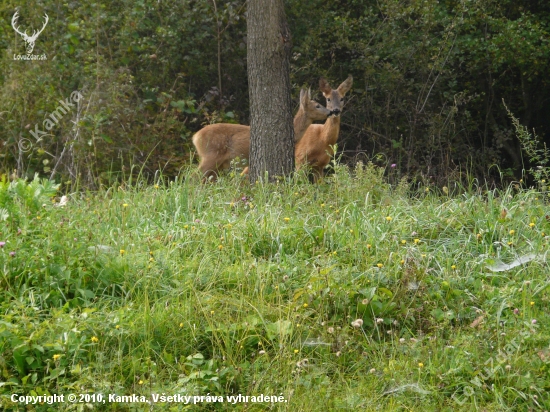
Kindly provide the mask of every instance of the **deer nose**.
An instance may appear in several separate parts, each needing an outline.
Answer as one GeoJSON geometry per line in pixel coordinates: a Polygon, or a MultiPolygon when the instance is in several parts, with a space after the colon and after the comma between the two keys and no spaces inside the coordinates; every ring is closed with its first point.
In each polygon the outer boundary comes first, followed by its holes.
{"type": "Polygon", "coordinates": [[[339,110],[341,109],[334,109],[333,111],[332,109],[332,114],[335,115],[339,115],[341,111],[339,110]]]}

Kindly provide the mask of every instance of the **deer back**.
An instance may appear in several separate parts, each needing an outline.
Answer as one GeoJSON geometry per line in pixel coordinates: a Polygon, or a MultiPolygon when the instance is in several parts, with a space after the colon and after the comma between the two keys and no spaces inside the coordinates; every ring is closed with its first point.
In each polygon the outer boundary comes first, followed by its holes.
{"type": "Polygon", "coordinates": [[[220,161],[226,158],[234,159],[235,157],[248,158],[250,145],[250,127],[245,125],[223,123],[219,123],[206,126],[193,135],[193,142],[200,157],[219,157],[220,161]]]}

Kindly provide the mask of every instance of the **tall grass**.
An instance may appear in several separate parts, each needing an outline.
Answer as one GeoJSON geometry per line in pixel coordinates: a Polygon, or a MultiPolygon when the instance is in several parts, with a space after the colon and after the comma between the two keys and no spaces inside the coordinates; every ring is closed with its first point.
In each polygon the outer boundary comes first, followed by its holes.
{"type": "MultiPolygon", "coordinates": [[[[159,178],[154,187],[135,182],[82,195],[73,193],[64,207],[51,189],[32,192],[39,203],[28,203],[32,191],[17,193],[5,179],[0,187],[5,219],[0,224],[1,309],[0,336],[1,402],[5,409],[23,410],[23,405],[10,402],[10,394],[94,393],[149,396],[153,393],[196,395],[283,395],[285,403],[203,403],[195,405],[156,403],[153,410],[276,410],[299,411],[355,410],[528,410],[549,408],[548,285],[546,258],[550,226],[544,197],[535,190],[512,186],[504,190],[485,190],[480,186],[455,196],[429,187],[410,193],[405,183],[389,186],[380,168],[360,164],[352,171],[336,164],[335,173],[322,184],[312,186],[303,175],[279,184],[246,185],[238,176],[223,176],[216,184],[200,185],[193,171],[186,171],[173,183],[159,178]],[[532,260],[509,269],[503,264],[531,254],[532,260]]],[[[150,406],[109,402],[92,406],[99,410],[147,410],[150,406]]],[[[70,410],[79,405],[37,405],[34,410],[70,410]]]]}

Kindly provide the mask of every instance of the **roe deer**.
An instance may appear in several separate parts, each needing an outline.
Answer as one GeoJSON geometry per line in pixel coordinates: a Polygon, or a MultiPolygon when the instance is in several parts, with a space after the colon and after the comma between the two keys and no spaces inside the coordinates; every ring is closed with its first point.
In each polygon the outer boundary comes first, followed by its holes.
{"type": "MultiPolygon", "coordinates": [[[[200,158],[199,168],[205,179],[216,180],[218,172],[229,168],[232,160],[238,157],[248,160],[250,147],[250,126],[224,123],[219,123],[206,126],[193,135],[192,140],[200,158]]],[[[300,107],[294,119],[295,142],[299,142],[310,125],[316,120],[324,120],[331,114],[330,110],[311,99],[310,91],[302,89],[300,93],[300,107]]],[[[242,173],[247,173],[248,167],[242,173]]]]}
{"type": "Polygon", "coordinates": [[[353,81],[351,74],[335,91],[331,88],[326,79],[320,78],[320,88],[327,101],[327,109],[330,109],[333,115],[326,120],[324,124],[313,124],[309,126],[302,138],[296,145],[295,154],[296,166],[298,170],[304,165],[309,165],[312,170],[315,182],[324,176],[324,168],[330,161],[331,156],[334,154],[332,147],[336,142],[338,138],[340,127],[340,116],[343,106],[343,97],[351,88],[353,81]]]}

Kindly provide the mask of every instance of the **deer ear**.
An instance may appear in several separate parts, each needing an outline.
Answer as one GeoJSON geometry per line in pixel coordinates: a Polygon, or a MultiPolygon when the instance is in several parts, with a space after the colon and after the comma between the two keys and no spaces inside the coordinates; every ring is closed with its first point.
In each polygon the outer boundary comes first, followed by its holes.
{"type": "Polygon", "coordinates": [[[331,93],[332,89],[327,80],[323,77],[321,77],[319,81],[320,90],[322,91],[325,96],[329,95],[331,93]]]}
{"type": "Polygon", "coordinates": [[[305,89],[301,89],[300,92],[300,106],[305,106],[307,103],[307,92],[305,89]]]}
{"type": "Polygon", "coordinates": [[[340,85],[337,90],[341,96],[343,96],[349,91],[352,86],[353,82],[353,78],[352,75],[349,75],[347,79],[343,82],[340,85]]]}

